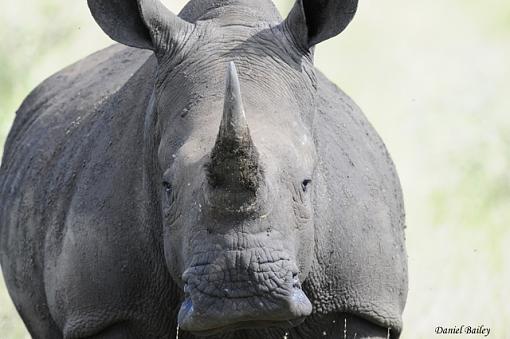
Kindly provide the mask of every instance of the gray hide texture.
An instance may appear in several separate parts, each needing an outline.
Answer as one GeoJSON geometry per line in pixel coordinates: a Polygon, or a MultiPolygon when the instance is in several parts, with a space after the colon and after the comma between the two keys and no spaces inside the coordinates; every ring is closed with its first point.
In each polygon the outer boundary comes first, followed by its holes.
{"type": "Polygon", "coordinates": [[[7,140],[0,171],[0,262],[11,298],[33,338],[175,338],[180,324],[179,339],[206,336],[218,339],[347,338],[398,338],[402,329],[402,316],[407,294],[407,260],[405,248],[403,199],[396,171],[384,144],[354,102],[313,67],[313,45],[342,32],[355,14],[357,1],[299,0],[284,21],[269,0],[193,0],[175,17],[157,0],[88,0],[93,16],[109,36],[125,45],[114,45],[73,64],[43,82],[23,101],[7,140]]]}

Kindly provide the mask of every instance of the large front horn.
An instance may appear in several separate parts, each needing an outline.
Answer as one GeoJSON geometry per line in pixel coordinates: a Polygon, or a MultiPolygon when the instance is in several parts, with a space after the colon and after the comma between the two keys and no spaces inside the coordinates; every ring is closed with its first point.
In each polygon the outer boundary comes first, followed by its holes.
{"type": "Polygon", "coordinates": [[[248,126],[242,101],[240,85],[236,68],[234,62],[230,62],[228,66],[226,81],[226,89],[223,115],[216,141],[211,154],[211,161],[208,167],[209,171],[208,175],[209,183],[213,188],[221,188],[233,193],[237,193],[249,191],[254,192],[257,190],[261,179],[261,171],[259,167],[259,156],[256,148],[252,140],[248,126]]]}

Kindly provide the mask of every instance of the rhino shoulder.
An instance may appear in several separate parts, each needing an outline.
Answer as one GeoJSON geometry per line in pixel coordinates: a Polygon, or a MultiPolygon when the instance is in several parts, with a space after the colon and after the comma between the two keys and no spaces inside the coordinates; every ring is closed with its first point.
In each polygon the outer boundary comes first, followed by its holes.
{"type": "MultiPolygon", "coordinates": [[[[14,227],[22,218],[18,216],[11,216],[7,212],[21,200],[33,205],[30,224],[40,224],[50,191],[72,190],[72,186],[64,179],[71,173],[79,173],[80,163],[91,163],[92,144],[101,147],[110,143],[113,136],[112,131],[125,135],[127,118],[133,119],[135,104],[144,102],[131,93],[143,95],[150,90],[141,90],[152,85],[146,78],[153,77],[151,71],[156,64],[148,61],[150,53],[116,45],[94,54],[60,71],[43,82],[26,98],[17,112],[14,123],[6,142],[0,170],[0,218],[4,230],[14,227]],[[145,77],[136,76],[139,72],[148,73],[145,77]]],[[[65,199],[69,199],[70,195],[60,194],[65,199]]],[[[144,112],[141,108],[138,114],[143,116],[144,112]]]]}
{"type": "Polygon", "coordinates": [[[407,289],[407,259],[404,243],[404,212],[402,192],[393,162],[383,142],[361,111],[351,99],[323,75],[318,73],[319,90],[318,107],[314,133],[319,155],[319,164],[315,180],[316,222],[316,265],[311,281],[318,293],[315,308],[320,312],[346,312],[365,318],[381,326],[391,328],[395,332],[401,332],[401,316],[405,304],[407,289]]]}

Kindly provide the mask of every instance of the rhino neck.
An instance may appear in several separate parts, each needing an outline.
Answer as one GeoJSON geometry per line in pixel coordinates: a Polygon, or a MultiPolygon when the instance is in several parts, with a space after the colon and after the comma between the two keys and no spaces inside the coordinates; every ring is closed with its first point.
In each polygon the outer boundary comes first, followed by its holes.
{"type": "Polygon", "coordinates": [[[245,23],[262,21],[267,22],[281,22],[282,18],[271,0],[261,0],[257,1],[249,0],[191,0],[182,10],[178,16],[190,22],[195,22],[199,20],[207,20],[227,18],[231,20],[245,22],[245,23]]]}

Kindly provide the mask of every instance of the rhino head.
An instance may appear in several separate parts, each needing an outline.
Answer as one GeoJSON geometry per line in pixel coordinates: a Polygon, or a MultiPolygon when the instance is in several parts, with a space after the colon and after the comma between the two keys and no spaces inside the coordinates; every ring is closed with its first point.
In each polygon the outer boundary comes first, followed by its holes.
{"type": "Polygon", "coordinates": [[[298,0],[286,19],[282,20],[270,0],[190,1],[178,17],[171,13],[157,0],[89,0],[89,5],[96,20],[109,36],[125,45],[154,51],[158,66],[153,102],[154,169],[151,180],[159,186],[165,260],[173,279],[182,288],[184,299],[178,315],[180,328],[199,334],[211,334],[234,329],[272,326],[289,327],[299,325],[312,311],[312,305],[300,286],[309,273],[314,250],[314,202],[311,194],[317,157],[314,141],[313,128],[317,83],[313,63],[313,45],[342,32],[356,11],[357,0],[298,0]]]}

